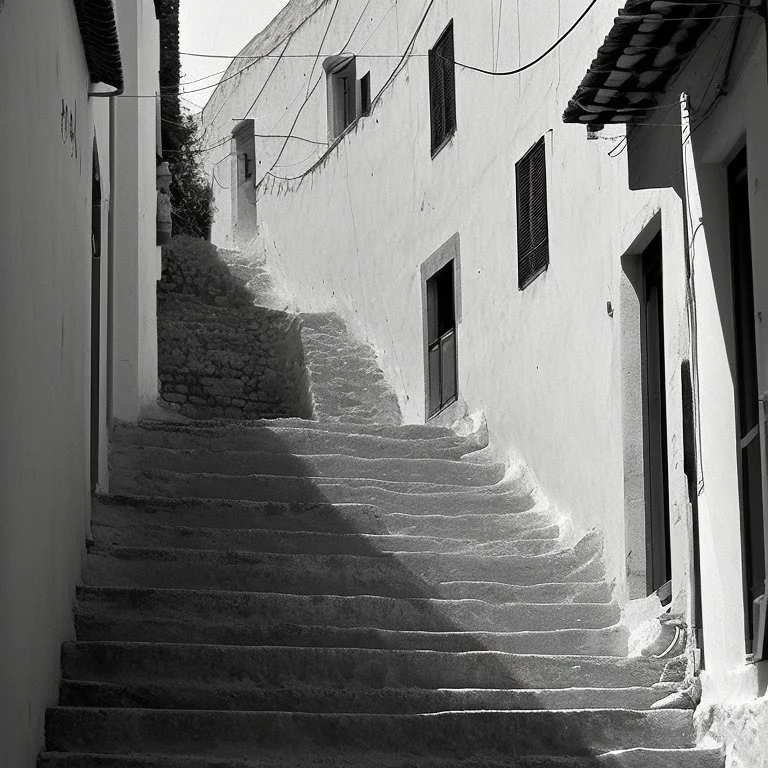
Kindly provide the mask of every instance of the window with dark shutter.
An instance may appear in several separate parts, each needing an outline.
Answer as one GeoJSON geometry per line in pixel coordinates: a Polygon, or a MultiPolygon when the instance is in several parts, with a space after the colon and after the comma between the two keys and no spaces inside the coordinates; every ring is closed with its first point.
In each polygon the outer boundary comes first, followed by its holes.
{"type": "Polygon", "coordinates": [[[518,287],[521,291],[549,266],[547,199],[545,149],[544,137],[516,164],[517,208],[518,287]]]}
{"type": "Polygon", "coordinates": [[[429,71],[431,130],[431,146],[433,157],[456,130],[456,108],[453,21],[451,22],[429,53],[429,71]]]}

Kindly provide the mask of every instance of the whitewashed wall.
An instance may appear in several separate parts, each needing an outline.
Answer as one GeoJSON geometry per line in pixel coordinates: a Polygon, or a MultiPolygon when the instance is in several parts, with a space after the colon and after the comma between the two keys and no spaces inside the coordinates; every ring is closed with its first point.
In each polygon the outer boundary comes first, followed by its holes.
{"type": "MultiPolygon", "coordinates": [[[[744,640],[743,571],[735,392],[736,364],[727,165],[744,145],[747,149],[757,338],[759,391],[768,391],[768,336],[763,318],[768,318],[768,192],[768,149],[764,138],[768,133],[768,84],[764,26],[762,18],[747,13],[733,60],[726,93],[712,103],[723,74],[723,51],[729,51],[734,31],[732,22],[723,21],[705,41],[670,89],[671,96],[682,91],[689,93],[694,115],[709,115],[686,142],[685,173],[658,164],[670,139],[668,128],[647,129],[638,137],[639,147],[632,160],[637,181],[649,176],[661,184],[665,170],[688,202],[692,237],[691,250],[695,288],[695,306],[698,329],[699,415],[701,430],[699,453],[699,509],[701,553],[701,582],[706,668],[702,676],[704,687],[704,712],[714,706],[713,734],[728,745],[729,766],[766,765],[761,732],[768,710],[761,667],[746,663],[744,640]]],[[[681,440],[677,429],[669,439],[681,440]]]]}
{"type": "Polygon", "coordinates": [[[31,768],[43,741],[44,707],[56,701],[61,641],[72,636],[72,605],[89,516],[89,392],[91,257],[91,173],[94,132],[98,133],[105,195],[109,192],[107,132],[108,106],[106,100],[88,101],[89,79],[73,4],[62,0],[7,0],[0,18],[0,200],[0,418],[2,441],[0,448],[0,700],[0,739],[3,765],[31,768]]]}
{"type": "MultiPolygon", "coordinates": [[[[137,283],[136,301],[143,309],[143,330],[132,348],[121,351],[124,360],[134,355],[133,368],[143,371],[145,394],[157,383],[151,371],[153,339],[152,319],[157,250],[154,246],[154,99],[134,109],[116,130],[121,144],[141,144],[142,180],[137,203],[116,195],[110,176],[109,99],[88,97],[90,81],[72,0],[6,0],[0,14],[0,279],[0,603],[0,764],[21,768],[32,768],[43,745],[44,707],[57,703],[61,642],[73,637],[73,601],[90,519],[91,196],[94,136],[98,146],[102,190],[100,484],[106,483],[109,246],[108,211],[114,205],[116,221],[121,223],[119,266],[144,275],[137,283]],[[139,232],[128,224],[138,215],[142,221],[139,232]],[[147,254],[145,267],[137,267],[137,254],[147,254]]],[[[141,87],[157,88],[157,22],[151,2],[141,1],[140,48],[131,55],[146,68],[141,87]]],[[[121,51],[132,51],[125,24],[120,25],[121,51]]],[[[116,312],[114,322],[117,338],[126,319],[116,312]]],[[[114,288],[116,296],[125,288],[118,275],[114,288]]],[[[116,4],[122,13],[132,3],[122,0],[116,4]]]]}
{"type": "MultiPolygon", "coordinates": [[[[360,120],[312,171],[296,182],[269,178],[257,189],[258,254],[267,255],[295,309],[335,309],[375,347],[408,421],[421,421],[425,416],[420,264],[456,232],[460,233],[463,317],[458,329],[460,393],[470,409],[486,412],[494,441],[502,451],[524,460],[554,504],[572,517],[577,532],[599,524],[605,532],[611,576],[625,589],[624,485],[620,328],[621,257],[659,208],[663,194],[627,191],[626,155],[607,157],[612,141],[587,142],[584,129],[562,125],[560,115],[612,21],[616,3],[603,1],[557,52],[522,76],[493,77],[457,68],[457,134],[433,160],[430,147],[427,52],[453,18],[457,60],[487,68],[510,69],[537,56],[571,24],[581,8],[553,0],[504,3],[500,29],[498,0],[470,4],[437,0],[418,38],[412,57],[367,117],[360,120]],[[550,269],[521,293],[517,288],[514,165],[541,136],[546,136],[549,190],[550,269]],[[620,311],[608,316],[609,300],[620,311]]],[[[267,58],[221,86],[202,115],[208,146],[218,143],[238,118],[250,117],[268,133],[287,134],[306,91],[312,60],[292,59],[280,63],[253,110],[245,114],[277,60],[267,58]]],[[[370,67],[374,96],[399,59],[365,58],[365,53],[402,53],[420,18],[422,4],[373,2],[346,46],[365,3],[352,0],[339,4],[322,53],[358,53],[358,78],[370,67]]],[[[323,81],[297,121],[294,135],[321,141],[326,130],[326,95],[323,81]]],[[[333,3],[324,5],[292,36],[285,52],[316,52],[332,11],[333,3]]],[[[307,169],[327,148],[290,141],[273,175],[294,176],[307,169]]],[[[232,242],[230,192],[214,185],[218,210],[213,239],[223,244],[232,242]]],[[[271,168],[282,140],[256,138],[259,174],[271,168]]],[[[209,170],[231,167],[228,144],[207,156],[209,170]]],[[[258,38],[243,54],[268,50],[258,38]]],[[[291,29],[283,19],[272,33],[291,29]]]]}
{"type": "MultiPolygon", "coordinates": [[[[560,115],[614,20],[616,2],[602,1],[557,52],[521,76],[493,77],[457,69],[457,136],[431,160],[426,52],[453,18],[457,61],[509,70],[543,52],[583,7],[556,0],[505,2],[499,27],[499,2],[436,1],[408,62],[372,110],[328,150],[325,86],[318,68],[326,54],[358,53],[358,77],[370,68],[375,95],[398,60],[366,56],[403,52],[424,7],[415,2],[370,2],[340,2],[317,64],[301,58],[238,59],[203,113],[208,171],[213,174],[217,208],[214,241],[245,246],[256,258],[267,258],[294,310],[337,310],[376,350],[408,421],[425,419],[420,265],[456,232],[460,233],[462,317],[458,330],[460,393],[470,409],[485,411],[496,447],[526,462],[553,503],[570,516],[577,532],[598,524],[605,534],[608,568],[622,598],[644,594],[645,496],[638,297],[630,276],[651,236],[661,230],[663,240],[666,397],[674,613],[690,617],[693,544],[683,454],[681,363],[698,353],[700,412],[700,504],[703,617],[706,647],[705,701],[746,701],[761,694],[757,671],[744,665],[741,553],[735,437],[731,319],[725,293],[730,276],[727,202],[723,189],[725,165],[745,136],[749,152],[757,313],[768,311],[766,192],[768,109],[764,31],[759,17],[748,15],[727,93],[686,150],[690,162],[683,168],[680,91],[689,91],[700,116],[707,103],[734,26],[727,20],[702,42],[701,49],[659,100],[663,105],[615,159],[607,156],[621,130],[608,128],[597,141],[587,142],[583,129],[562,125],[560,115]],[[514,164],[543,134],[546,138],[549,188],[550,269],[522,292],[517,291],[514,164]],[[259,235],[251,243],[241,240],[231,212],[233,159],[227,135],[244,117],[255,120],[257,182],[253,219],[259,235]],[[685,260],[688,237],[701,222],[685,223],[686,212],[697,200],[705,202],[705,218],[693,241],[699,348],[694,350],[687,314],[685,260]],[[319,143],[291,140],[274,168],[284,138],[259,138],[259,134],[287,134],[296,120],[293,135],[319,143]],[[297,111],[316,81],[319,85],[297,119],[297,111]]],[[[281,51],[298,56],[318,51],[335,3],[306,0],[289,4],[288,11],[242,52],[245,56],[281,51]]],[[[768,339],[760,327],[761,389],[768,388],[768,339]]]]}
{"type": "Polygon", "coordinates": [[[159,92],[159,28],[152,0],[133,0],[115,4],[123,57],[125,85],[124,96],[116,99],[115,210],[120,212],[114,219],[114,356],[112,413],[115,419],[134,421],[145,408],[154,404],[158,395],[157,352],[156,285],[160,277],[160,250],[156,245],[156,100],[146,97],[159,92]]]}

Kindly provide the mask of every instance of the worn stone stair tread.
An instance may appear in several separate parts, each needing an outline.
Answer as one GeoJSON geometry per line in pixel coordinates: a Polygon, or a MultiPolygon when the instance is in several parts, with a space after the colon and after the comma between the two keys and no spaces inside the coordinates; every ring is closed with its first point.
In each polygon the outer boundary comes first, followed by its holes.
{"type": "Polygon", "coordinates": [[[298,753],[287,750],[285,755],[276,754],[248,759],[232,758],[214,758],[197,755],[112,755],[77,753],[47,752],[40,755],[37,768],[599,768],[595,759],[588,757],[556,756],[498,756],[488,755],[480,757],[455,758],[445,757],[383,755],[373,752],[368,754],[322,753],[298,753]]]}
{"type": "Polygon", "coordinates": [[[671,748],[692,747],[692,712],[683,710],[641,712],[630,710],[490,710],[407,715],[286,713],[282,712],[233,712],[202,710],[158,710],[144,709],[56,707],[46,711],[46,737],[49,750],[85,750],[95,743],[107,753],[138,749],[174,754],[183,751],[231,757],[246,757],[255,749],[283,749],[290,743],[293,750],[342,748],[346,751],[379,750],[385,752],[422,754],[426,748],[433,755],[469,755],[477,753],[587,755],[638,746],[671,748]]]}
{"type": "Polygon", "coordinates": [[[171,682],[160,679],[154,682],[121,682],[62,680],[60,688],[60,706],[126,707],[130,708],[227,710],[236,711],[283,711],[339,713],[348,712],[405,714],[471,710],[627,709],[644,711],[664,694],[645,687],[618,688],[514,689],[442,689],[436,690],[409,688],[337,688],[333,687],[263,688],[242,682],[225,685],[171,682]]]}
{"type": "Polygon", "coordinates": [[[441,458],[387,457],[352,456],[336,452],[279,454],[251,449],[232,449],[216,450],[199,446],[192,448],[175,448],[137,445],[125,447],[115,444],[110,451],[110,466],[115,470],[165,469],[177,472],[220,474],[226,476],[246,476],[254,474],[296,476],[310,479],[344,477],[402,482],[421,482],[471,487],[482,487],[496,484],[503,480],[507,468],[501,463],[479,463],[441,458]]]}
{"type": "Polygon", "coordinates": [[[526,631],[512,632],[387,630],[373,627],[332,627],[327,625],[287,623],[283,622],[273,624],[235,619],[221,615],[191,615],[187,612],[111,610],[102,606],[78,606],[75,615],[77,635],[81,640],[175,643],[197,642],[207,644],[414,650],[432,650],[450,652],[493,650],[509,653],[528,654],[626,656],[629,632],[622,626],[613,626],[606,629],[559,629],[551,631],[526,631]]]}
{"type": "Polygon", "coordinates": [[[143,614],[123,616],[95,611],[79,611],[76,617],[78,636],[85,640],[154,642],[171,643],[196,642],[206,644],[251,645],[301,647],[360,648],[403,650],[432,650],[448,652],[491,650],[509,653],[549,655],[622,656],[627,652],[627,633],[620,626],[602,630],[560,629],[553,631],[529,632],[428,632],[387,630],[369,627],[331,628],[321,625],[297,624],[255,625],[235,621],[225,622],[143,614]]]}
{"type": "Polygon", "coordinates": [[[460,652],[421,650],[251,646],[89,641],[73,641],[64,644],[62,651],[62,675],[63,679],[157,681],[159,674],[169,679],[220,683],[250,681],[263,687],[310,686],[324,685],[369,687],[468,688],[500,687],[548,689],[582,687],[609,688],[649,687],[660,679],[665,664],[655,659],[602,656],[519,654],[485,650],[460,652]]]}
{"type": "MultiPolygon", "coordinates": [[[[418,553],[406,552],[396,554],[350,555],[260,553],[235,550],[159,549],[125,547],[93,548],[87,557],[82,581],[87,585],[98,586],[159,588],[171,582],[180,589],[264,592],[280,592],[284,594],[349,597],[438,599],[434,588],[444,582],[465,581],[505,582],[522,586],[540,583],[598,580],[604,575],[595,567],[573,565],[565,558],[548,562],[539,555],[529,556],[418,553]]],[[[564,605],[560,610],[564,617],[573,614],[572,606],[564,605]]],[[[543,612],[554,615],[556,604],[549,603],[543,612]]],[[[613,621],[618,620],[615,609],[610,615],[613,621]]]]}
{"type": "Polygon", "coordinates": [[[527,511],[535,505],[528,494],[521,491],[516,478],[507,478],[493,485],[471,486],[433,482],[345,477],[310,477],[302,475],[249,474],[229,475],[212,472],[189,473],[158,468],[130,469],[117,468],[112,473],[111,490],[118,495],[130,495],[135,493],[163,496],[180,496],[206,498],[234,498],[267,501],[306,501],[377,503],[396,511],[425,511],[433,513],[465,513],[477,510],[488,511],[489,503],[494,511],[527,511]]]}
{"type": "Polygon", "coordinates": [[[658,749],[638,747],[632,749],[612,751],[599,756],[599,765],[608,768],[722,768],[724,764],[724,755],[720,749],[703,749],[699,748],[681,749],[658,749]]]}
{"type": "Polygon", "coordinates": [[[212,451],[232,449],[264,451],[268,450],[274,454],[291,455],[298,453],[327,453],[330,449],[338,454],[374,458],[445,458],[456,459],[467,456],[484,447],[487,441],[481,436],[458,437],[452,433],[420,438],[398,437],[350,432],[346,433],[324,428],[326,422],[306,422],[314,426],[293,425],[289,426],[267,425],[260,422],[244,425],[240,422],[216,426],[206,426],[161,422],[141,422],[138,426],[120,422],[113,428],[113,443],[122,446],[150,446],[193,449],[202,447],[212,451]]]}
{"type": "Polygon", "coordinates": [[[97,524],[102,523],[116,528],[156,524],[206,528],[248,529],[253,528],[302,532],[420,535],[432,535],[435,531],[458,538],[487,535],[489,531],[500,537],[534,537],[559,534],[559,528],[552,524],[552,516],[546,511],[534,508],[526,511],[509,513],[438,515],[418,514],[385,511],[373,504],[315,502],[280,502],[152,496],[99,496],[94,499],[93,519],[97,524]]]}
{"type": "Polygon", "coordinates": [[[211,419],[189,420],[181,423],[150,419],[140,422],[141,426],[147,428],[173,429],[184,428],[192,432],[210,429],[258,430],[262,428],[277,429],[314,429],[324,432],[390,437],[412,440],[431,440],[438,437],[457,439],[455,432],[448,427],[420,424],[366,424],[345,420],[330,421],[292,417],[276,419],[257,419],[246,421],[230,419],[211,419]]]}
{"type": "Polygon", "coordinates": [[[94,542],[103,549],[111,546],[164,548],[242,551],[281,554],[310,554],[365,555],[413,553],[511,555],[541,555],[554,551],[558,544],[557,536],[535,538],[485,538],[479,540],[467,537],[444,537],[404,534],[327,533],[323,532],[289,531],[255,528],[208,528],[180,526],[152,526],[130,529],[125,526],[108,526],[95,521],[92,527],[94,542]]]}

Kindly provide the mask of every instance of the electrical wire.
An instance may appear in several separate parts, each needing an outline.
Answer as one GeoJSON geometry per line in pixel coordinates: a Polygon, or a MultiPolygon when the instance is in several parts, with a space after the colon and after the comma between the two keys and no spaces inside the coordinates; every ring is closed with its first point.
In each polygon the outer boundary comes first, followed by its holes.
{"type": "Polygon", "coordinates": [[[339,6],[339,0],[335,0],[335,4],[331,13],[331,15],[325,29],[319,48],[315,57],[309,74],[307,86],[307,96],[309,96],[310,90],[310,86],[317,62],[321,55],[322,48],[325,43],[337,10],[339,6]]]}
{"type": "MultiPolygon", "coordinates": [[[[268,176],[273,176],[272,172],[277,166],[290,140],[293,136],[293,132],[303,111],[322,79],[322,74],[315,83],[300,106],[281,149],[271,167],[265,174],[262,180],[268,176]]],[[[348,47],[361,20],[367,11],[370,4],[369,0],[361,13],[348,38],[341,50],[343,51],[348,47]]],[[[320,48],[325,41],[333,19],[332,15],[326,28],[320,48]]],[[[430,7],[434,1],[436,0],[431,0],[430,7]]]]}

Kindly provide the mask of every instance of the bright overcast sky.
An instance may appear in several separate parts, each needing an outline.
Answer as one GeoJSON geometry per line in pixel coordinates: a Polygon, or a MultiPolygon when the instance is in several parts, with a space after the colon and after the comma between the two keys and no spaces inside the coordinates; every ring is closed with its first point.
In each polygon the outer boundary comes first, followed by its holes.
{"type": "MultiPolygon", "coordinates": [[[[286,4],[286,0],[189,0],[180,0],[180,50],[197,53],[235,55],[259,32],[265,27],[286,4]]],[[[225,59],[214,59],[198,58],[181,55],[182,75],[182,93],[215,84],[221,75],[200,82],[190,83],[215,73],[219,73],[226,68],[229,62],[225,59]]],[[[209,89],[188,94],[185,98],[202,108],[214,89],[209,89]]],[[[182,105],[196,111],[187,101],[182,101],[182,105]]]]}

